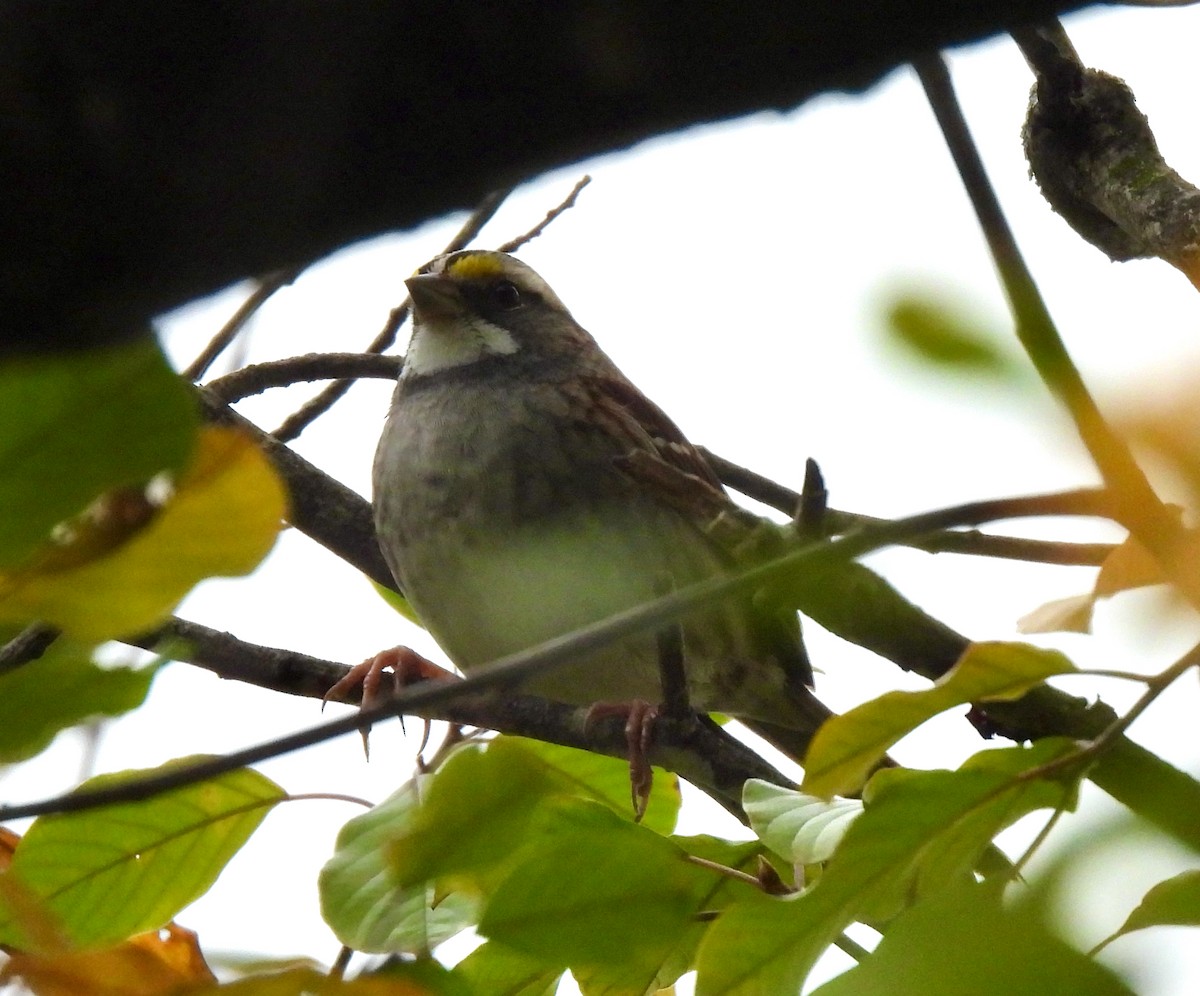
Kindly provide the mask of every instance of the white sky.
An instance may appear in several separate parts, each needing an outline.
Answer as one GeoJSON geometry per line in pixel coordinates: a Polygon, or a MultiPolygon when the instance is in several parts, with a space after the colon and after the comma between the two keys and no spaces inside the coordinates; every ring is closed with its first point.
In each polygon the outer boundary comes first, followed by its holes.
{"type": "MultiPolygon", "coordinates": [[[[969,500],[1093,484],[1096,478],[1064,423],[1041,393],[948,382],[898,358],[881,343],[880,303],[900,287],[941,288],[1005,336],[1010,325],[980,233],[915,78],[904,69],[862,96],[821,97],[791,114],[769,114],[693,131],[562,170],[524,187],[506,204],[480,244],[496,245],[536,222],[586,170],[595,179],[575,207],[523,253],[626,372],[700,444],[798,488],[806,456],[820,460],[835,506],[887,517],[969,500]]],[[[1160,396],[1200,368],[1200,302],[1185,278],[1159,261],[1111,264],[1051,213],[1027,175],[1019,138],[1031,76],[1013,43],[1002,39],[955,54],[951,65],[964,107],[1016,235],[1074,357],[1106,404],[1160,396]]],[[[385,607],[361,577],[302,536],[288,534],[252,581],[208,581],[186,601],[179,614],[249,639],[351,663],[402,640],[435,654],[436,650],[385,607]]],[[[315,880],[339,826],[358,811],[343,803],[304,801],[275,811],[209,894],[180,916],[208,949],[335,957],[338,944],[319,918],[315,880]]],[[[403,294],[402,278],[440,249],[463,219],[458,216],[349,249],[314,268],[268,304],[254,324],[246,358],[252,362],[317,350],[355,350],[370,340],[403,294]]],[[[318,706],[223,682],[183,664],[160,675],[147,707],[109,732],[98,753],[101,770],[149,766],[190,752],[219,753],[259,742],[319,721],[318,706]]],[[[1187,177],[1200,179],[1194,76],[1200,9],[1107,9],[1073,17],[1066,25],[1084,60],[1130,82],[1169,162],[1187,177]]],[[[975,638],[1015,638],[1015,619],[1042,602],[1087,589],[1089,572],[896,552],[875,560],[915,601],[975,638]]],[[[261,766],[290,792],[333,790],[381,800],[409,773],[411,752],[394,725],[376,730],[368,766],[355,736],[261,766]]],[[[1159,617],[1145,596],[1128,596],[1098,614],[1097,636],[1052,639],[1080,664],[1140,670],[1159,669],[1197,638],[1195,621],[1159,617]]],[[[363,495],[391,385],[363,383],[301,439],[299,451],[363,495]]],[[[1117,853],[1072,901],[1083,945],[1089,945],[1117,926],[1151,884],[1186,865],[1170,847],[1142,841],[1135,856],[1117,853]]],[[[1157,929],[1116,943],[1108,954],[1146,995],[1200,991],[1200,957],[1181,930],[1157,929]]],[[[837,709],[915,681],[808,626],[821,694],[837,709]]],[[[1134,727],[1133,737],[1193,772],[1200,772],[1200,750],[1189,741],[1198,704],[1195,683],[1187,680],[1134,727]]],[[[953,766],[982,744],[958,714],[933,722],[897,747],[896,757],[917,766],[953,766]]],[[[177,364],[185,364],[242,299],[242,287],[181,310],[162,322],[166,343],[177,364]]],[[[69,786],[79,767],[80,741],[66,736],[48,756],[5,777],[5,800],[39,797],[69,786]]],[[[302,387],[244,405],[246,415],[270,429],[314,390],[302,387]]],[[[1093,790],[1070,828],[1096,828],[1117,809],[1093,790]]],[[[1129,687],[1074,678],[1065,689],[1128,704],[1129,687]]],[[[687,828],[736,833],[737,826],[702,807],[687,828]]],[[[1024,532],[1076,538],[1081,531],[1037,524],[1024,532]]],[[[834,956],[824,974],[844,968],[834,956]]]]}

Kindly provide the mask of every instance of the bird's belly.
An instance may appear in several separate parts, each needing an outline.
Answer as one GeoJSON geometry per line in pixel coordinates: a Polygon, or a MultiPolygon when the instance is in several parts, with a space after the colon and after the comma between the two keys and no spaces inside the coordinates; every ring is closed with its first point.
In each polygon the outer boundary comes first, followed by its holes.
{"type": "MultiPolygon", "coordinates": [[[[655,576],[667,577],[665,565],[654,564],[648,538],[595,517],[536,529],[514,530],[506,537],[468,541],[459,530],[449,529],[432,552],[441,559],[438,571],[427,571],[415,563],[403,563],[402,573],[428,578],[435,574],[443,580],[435,590],[427,584],[411,589],[414,608],[451,659],[467,673],[477,666],[555,638],[652,599],[656,594],[655,576]]],[[[623,641],[523,685],[526,691],[564,701],[580,703],[638,698],[658,701],[660,686],[655,639],[652,635],[623,641]]]]}

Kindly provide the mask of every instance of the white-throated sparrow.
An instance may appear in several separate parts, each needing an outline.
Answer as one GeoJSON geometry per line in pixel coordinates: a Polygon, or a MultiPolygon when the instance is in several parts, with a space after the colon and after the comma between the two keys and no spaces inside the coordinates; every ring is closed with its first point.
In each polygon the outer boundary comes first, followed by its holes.
{"type": "MultiPolygon", "coordinates": [[[[735,556],[712,527],[723,511],[738,512],[704,459],[669,419],[623,375],[532,268],[501,252],[466,250],[436,258],[407,281],[413,303],[413,335],[374,463],[374,516],[382,551],[405,595],[445,652],[464,671],[550,639],[734,566],[735,556]]],[[[694,706],[740,717],[794,754],[800,754],[826,711],[806,692],[811,676],[794,612],[779,613],[744,597],[683,619],[681,627],[688,697],[694,706]]],[[[538,678],[523,690],[573,704],[662,699],[657,643],[652,636],[626,640],[538,678]]]]}

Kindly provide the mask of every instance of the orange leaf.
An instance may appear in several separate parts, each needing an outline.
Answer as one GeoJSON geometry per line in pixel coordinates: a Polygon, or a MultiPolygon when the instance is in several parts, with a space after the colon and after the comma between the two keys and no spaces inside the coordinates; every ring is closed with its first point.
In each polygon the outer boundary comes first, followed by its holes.
{"type": "Polygon", "coordinates": [[[37,996],[166,996],[214,982],[215,978],[205,962],[195,933],[169,923],[163,930],[139,935],[115,947],[100,951],[38,955],[12,952],[8,963],[0,972],[0,983],[20,979],[37,996]]]}

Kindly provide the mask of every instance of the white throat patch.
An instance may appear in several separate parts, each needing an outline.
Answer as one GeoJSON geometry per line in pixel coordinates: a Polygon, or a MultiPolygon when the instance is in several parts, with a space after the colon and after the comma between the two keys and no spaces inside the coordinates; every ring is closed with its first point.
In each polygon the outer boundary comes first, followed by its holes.
{"type": "Polygon", "coordinates": [[[406,354],[402,376],[413,375],[424,375],[472,363],[490,355],[511,355],[519,349],[518,343],[508,331],[493,323],[477,316],[465,316],[453,320],[422,322],[416,325],[406,354]]]}

